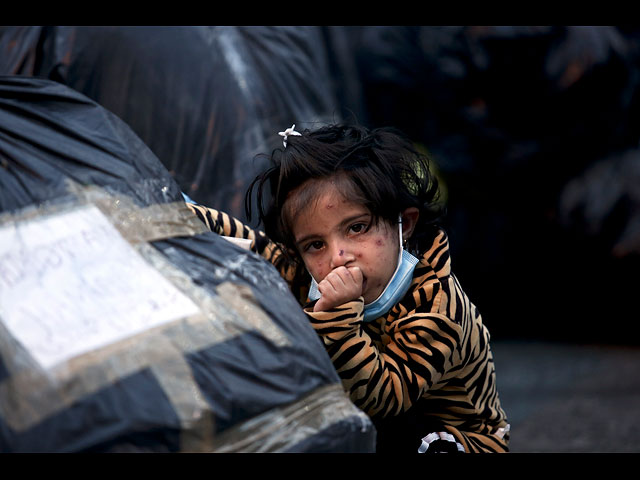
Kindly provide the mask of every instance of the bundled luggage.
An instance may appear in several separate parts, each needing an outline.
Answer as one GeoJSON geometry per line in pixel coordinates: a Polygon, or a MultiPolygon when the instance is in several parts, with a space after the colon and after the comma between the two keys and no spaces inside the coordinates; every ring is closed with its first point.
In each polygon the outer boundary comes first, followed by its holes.
{"type": "Polygon", "coordinates": [[[0,76],[0,452],[373,452],[376,433],[369,419],[350,402],[323,346],[277,271],[260,257],[209,231],[185,208],[182,191],[164,165],[122,120],[81,93],[49,79],[0,76]]]}

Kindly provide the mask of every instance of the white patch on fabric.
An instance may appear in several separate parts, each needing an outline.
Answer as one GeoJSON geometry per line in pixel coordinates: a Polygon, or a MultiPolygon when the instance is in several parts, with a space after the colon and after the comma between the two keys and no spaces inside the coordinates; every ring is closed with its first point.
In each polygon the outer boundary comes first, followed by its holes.
{"type": "Polygon", "coordinates": [[[249,250],[251,249],[251,246],[252,240],[250,239],[239,238],[227,236],[222,236],[224,239],[244,249],[249,250]]]}

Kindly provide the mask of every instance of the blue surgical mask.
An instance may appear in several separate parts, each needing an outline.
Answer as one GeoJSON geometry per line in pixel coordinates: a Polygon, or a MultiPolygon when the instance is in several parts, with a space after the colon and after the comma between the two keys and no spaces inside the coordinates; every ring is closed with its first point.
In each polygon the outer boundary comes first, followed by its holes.
{"type": "MultiPolygon", "coordinates": [[[[400,250],[396,269],[389,282],[379,297],[372,302],[364,306],[364,321],[369,322],[385,314],[397,303],[404,297],[410,286],[415,267],[419,260],[407,251],[402,248],[402,223],[399,221],[400,250]]],[[[310,301],[319,299],[321,295],[318,289],[317,282],[312,278],[309,294],[310,301]]]]}

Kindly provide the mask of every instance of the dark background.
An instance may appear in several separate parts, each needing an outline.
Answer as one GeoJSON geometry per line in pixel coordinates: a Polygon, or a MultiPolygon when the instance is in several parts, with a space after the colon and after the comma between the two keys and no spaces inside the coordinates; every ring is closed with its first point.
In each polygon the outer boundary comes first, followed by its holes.
{"type": "Polygon", "coordinates": [[[513,451],[637,451],[640,445],[639,350],[640,323],[636,307],[640,248],[640,29],[635,27],[585,26],[194,27],[32,27],[0,27],[0,74],[40,76],[61,82],[92,98],[127,122],[172,173],[185,193],[196,200],[244,218],[244,190],[266,161],[255,156],[281,145],[277,133],[294,124],[298,130],[327,122],[356,121],[369,127],[394,126],[404,130],[433,160],[448,209],[446,225],[450,236],[454,270],[492,333],[501,396],[513,424],[513,451]]]}

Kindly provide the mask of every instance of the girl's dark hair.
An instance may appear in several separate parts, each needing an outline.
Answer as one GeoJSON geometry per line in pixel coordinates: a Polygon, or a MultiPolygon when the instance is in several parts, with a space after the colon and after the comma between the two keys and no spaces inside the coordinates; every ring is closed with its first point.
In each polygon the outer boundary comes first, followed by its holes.
{"type": "Polygon", "coordinates": [[[381,218],[397,225],[399,213],[409,207],[417,207],[420,212],[418,222],[409,243],[409,249],[419,251],[426,237],[432,237],[444,212],[443,205],[439,203],[438,180],[430,170],[428,157],[415,149],[413,145],[403,134],[392,128],[380,128],[369,130],[361,126],[329,125],[313,131],[305,130],[298,136],[288,136],[286,148],[275,149],[271,156],[272,166],[254,179],[247,192],[245,206],[247,218],[252,219],[252,199],[255,192],[257,201],[256,206],[259,219],[267,236],[272,240],[295,252],[292,230],[292,222],[299,209],[318,196],[318,191],[304,189],[304,196],[297,206],[285,205],[291,192],[308,180],[338,178],[337,185],[344,197],[366,207],[371,213],[375,223],[381,218]]]}

